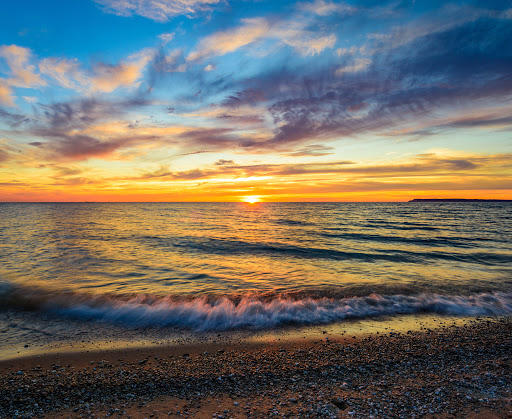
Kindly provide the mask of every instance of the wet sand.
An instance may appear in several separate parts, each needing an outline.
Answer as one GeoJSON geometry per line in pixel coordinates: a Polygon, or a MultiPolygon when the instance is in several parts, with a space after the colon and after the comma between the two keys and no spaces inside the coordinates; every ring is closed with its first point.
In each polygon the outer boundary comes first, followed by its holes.
{"type": "Polygon", "coordinates": [[[158,417],[296,417],[428,417],[464,417],[501,418],[512,417],[512,318],[483,319],[463,325],[441,327],[427,330],[379,334],[358,338],[340,338],[327,333],[323,339],[274,341],[270,343],[223,342],[176,346],[162,346],[83,352],[59,353],[0,361],[0,417],[158,417]]]}

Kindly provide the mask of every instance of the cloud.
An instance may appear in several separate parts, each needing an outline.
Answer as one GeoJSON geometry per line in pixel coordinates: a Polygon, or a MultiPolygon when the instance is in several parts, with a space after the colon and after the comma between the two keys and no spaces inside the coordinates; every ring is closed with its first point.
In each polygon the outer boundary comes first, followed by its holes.
{"type": "Polygon", "coordinates": [[[5,80],[0,79],[0,105],[8,106],[9,107],[13,107],[14,105],[13,93],[11,88],[9,86],[5,81],[5,80]]]}
{"type": "Polygon", "coordinates": [[[162,166],[158,170],[151,172],[144,173],[141,177],[131,180],[146,179],[150,179],[161,178],[161,180],[180,180],[185,181],[202,179],[207,178],[218,173],[214,170],[207,170],[195,169],[177,172],[170,171],[168,167],[162,166]]]}
{"type": "Polygon", "coordinates": [[[293,157],[300,157],[307,156],[316,157],[329,155],[333,154],[332,151],[335,150],[334,148],[319,144],[312,144],[296,151],[289,153],[284,154],[293,157]]]}
{"type": "Polygon", "coordinates": [[[74,101],[64,102],[58,102],[46,105],[41,105],[39,109],[39,120],[35,128],[39,130],[43,130],[43,128],[55,130],[67,130],[72,131],[81,130],[97,122],[120,116],[125,110],[135,106],[141,105],[136,102],[126,101],[119,102],[113,101],[104,101],[92,98],[74,101]]]}
{"type": "Polygon", "coordinates": [[[298,17],[274,22],[264,18],[258,18],[242,19],[240,26],[224,31],[217,32],[202,39],[193,51],[187,57],[187,61],[194,61],[216,56],[221,56],[235,51],[241,48],[258,42],[262,43],[266,40],[272,40],[276,46],[288,45],[304,56],[319,54],[326,49],[334,47],[337,39],[335,34],[324,34],[320,31],[307,30],[308,21],[298,17]]]}
{"type": "Polygon", "coordinates": [[[26,123],[29,123],[32,119],[23,114],[18,114],[10,112],[7,111],[0,108],[0,119],[4,121],[12,128],[17,128],[26,123]]]}
{"type": "Polygon", "coordinates": [[[224,113],[217,116],[217,118],[221,120],[225,120],[227,123],[231,125],[235,123],[239,127],[255,125],[256,126],[262,126],[265,122],[265,118],[260,115],[256,114],[243,114],[241,115],[224,113]]]}
{"type": "MultiPolygon", "coordinates": [[[[502,20],[484,19],[420,37],[415,41],[392,50],[373,55],[371,63],[359,60],[351,70],[361,69],[365,71],[343,71],[343,77],[339,77],[339,67],[331,64],[311,69],[306,65],[297,66],[292,70],[284,67],[249,80],[246,84],[246,90],[230,96],[223,102],[225,106],[242,102],[255,95],[243,92],[259,92],[261,103],[266,103],[275,123],[274,136],[266,143],[259,142],[255,147],[279,149],[304,142],[352,137],[368,133],[376,135],[405,127],[413,121],[425,127],[438,125],[438,112],[448,116],[463,110],[464,104],[471,103],[472,109],[481,109],[482,114],[487,109],[507,100],[512,93],[512,76],[509,71],[512,64],[512,47],[507,40],[512,37],[512,27],[502,20]]],[[[494,115],[495,121],[486,122],[478,119],[463,124],[491,127],[493,122],[503,122],[511,113],[504,108],[501,113],[494,115]]],[[[453,123],[451,129],[458,128],[453,123]]]]}
{"type": "MultiPolygon", "coordinates": [[[[438,131],[469,127],[506,128],[510,126],[510,111],[485,112],[494,102],[506,100],[512,92],[512,77],[509,70],[512,63],[511,47],[506,43],[512,33],[508,23],[479,11],[480,19],[473,19],[477,14],[470,12],[451,26],[445,23],[415,32],[406,43],[391,42],[386,49],[376,48],[370,58],[361,56],[361,48],[350,47],[325,59],[325,55],[314,61],[300,58],[296,61],[280,62],[242,81],[232,74],[222,75],[220,69],[210,74],[213,64],[187,65],[189,73],[178,76],[190,84],[189,92],[170,103],[176,119],[199,103],[212,113],[200,117],[204,128],[153,126],[142,127],[138,122],[122,120],[126,109],[141,109],[149,102],[135,98],[131,106],[127,100],[109,101],[83,100],[35,106],[39,122],[28,132],[49,140],[46,149],[65,156],[73,156],[69,149],[74,140],[81,151],[75,156],[104,155],[142,143],[136,139],[132,142],[128,137],[152,139],[156,143],[172,137],[185,151],[238,149],[248,153],[277,152],[293,157],[329,155],[332,149],[325,145],[328,141],[367,134],[382,136],[393,133],[420,136],[438,131]],[[469,102],[481,111],[473,118],[454,117],[454,113],[469,102]],[[118,121],[120,126],[108,125],[107,121],[118,121]],[[216,103],[204,103],[213,97],[216,103]]],[[[162,45],[159,50],[146,49],[115,64],[99,63],[84,71],[77,60],[46,58],[39,62],[39,72],[67,88],[82,89],[89,93],[109,93],[121,87],[136,87],[145,81],[152,88],[158,74],[176,72],[186,63],[182,50],[167,51],[162,45]]],[[[226,54],[254,43],[271,39],[280,45],[288,45],[306,57],[335,47],[336,34],[330,34],[332,17],[316,32],[311,29],[319,17],[335,13],[333,3],[317,0],[313,5],[323,11],[311,19],[284,20],[259,18],[241,20],[239,26],[204,37],[186,59],[191,60],[226,54]]],[[[31,64],[30,50],[12,46],[1,50],[9,68],[19,69],[22,63],[29,71],[19,79],[36,83],[40,75],[31,64]]],[[[3,83],[0,87],[0,102],[12,105],[12,87],[3,83]]],[[[384,39],[395,38],[400,31],[393,27],[388,37],[374,36],[370,46],[380,46],[384,39]]],[[[28,124],[27,118],[4,115],[3,119],[10,124],[28,124]]],[[[170,39],[172,34],[164,33],[162,39],[170,39]]]]}
{"type": "Polygon", "coordinates": [[[179,138],[182,140],[183,144],[189,147],[208,147],[212,150],[229,149],[239,146],[244,140],[239,133],[230,128],[205,128],[201,129],[192,129],[181,134],[179,138]]]}
{"type": "Polygon", "coordinates": [[[0,163],[1,163],[8,160],[10,157],[9,153],[8,152],[3,150],[0,147],[0,163]]]}
{"type": "Polygon", "coordinates": [[[503,170],[512,170],[512,154],[462,156],[427,154],[415,156],[408,160],[391,164],[372,164],[358,163],[351,161],[339,161],[312,163],[270,164],[237,165],[231,160],[219,160],[211,166],[205,168],[173,172],[166,168],[161,168],[154,172],[144,174],[143,178],[155,178],[179,180],[196,180],[222,177],[239,178],[288,177],[287,181],[291,181],[302,182],[303,177],[320,176],[326,182],[337,184],[339,178],[331,176],[337,174],[347,176],[346,180],[364,182],[373,179],[385,179],[389,183],[404,184],[404,178],[410,178],[419,183],[418,177],[425,177],[429,179],[437,177],[448,177],[452,174],[458,176],[465,176],[472,175],[484,178],[497,170],[501,171],[500,177],[507,177],[503,170]]]}
{"type": "Polygon", "coordinates": [[[146,80],[150,86],[153,86],[158,78],[159,79],[164,73],[171,73],[176,72],[181,73],[186,71],[187,67],[183,56],[183,52],[181,49],[177,49],[167,52],[161,49],[157,52],[156,52],[149,67],[149,76],[146,80]]]}
{"type": "Polygon", "coordinates": [[[309,13],[313,13],[320,16],[325,16],[336,13],[348,13],[346,14],[354,13],[357,9],[342,2],[340,3],[330,2],[323,0],[316,0],[311,3],[299,3],[299,9],[304,12],[309,13]]]}
{"type": "Polygon", "coordinates": [[[215,162],[215,165],[218,166],[231,166],[235,165],[235,162],[232,160],[219,159],[219,160],[215,162]]]}
{"type": "MultiPolygon", "coordinates": [[[[38,62],[32,58],[31,51],[27,48],[12,45],[0,47],[0,57],[5,60],[10,71],[9,78],[0,79],[0,103],[9,106],[14,106],[13,87],[20,87],[27,88],[47,85],[47,80],[51,79],[61,86],[75,91],[92,93],[99,92],[109,93],[120,87],[137,87],[142,80],[143,72],[148,63],[154,59],[155,53],[154,49],[148,48],[130,56],[117,64],[97,63],[89,70],[84,70],[80,62],[76,59],[50,57],[42,59],[38,62]],[[34,60],[37,64],[31,64],[34,60]],[[47,79],[40,77],[44,75],[47,79]]],[[[26,98],[32,102],[31,98],[26,98]]]]}
{"type": "MultiPolygon", "coordinates": [[[[459,13],[468,12],[453,23],[443,22],[419,30],[405,42],[390,42],[385,49],[381,47],[385,38],[376,36],[365,48],[359,46],[349,47],[330,59],[295,61],[282,62],[277,59],[266,69],[242,81],[230,76],[228,83],[204,74],[189,78],[196,92],[201,91],[201,102],[208,95],[214,97],[228,91],[224,100],[218,101],[216,119],[232,122],[232,136],[237,138],[236,131],[245,129],[242,121],[230,111],[246,105],[259,107],[260,121],[274,119],[274,135],[262,141],[263,126],[258,140],[242,139],[241,144],[249,153],[264,149],[288,153],[294,146],[301,150],[304,144],[358,136],[363,134],[384,135],[391,130],[405,129],[413,121],[428,128],[439,123],[439,113],[449,116],[459,111],[465,102],[483,110],[493,105],[494,100],[505,100],[510,91],[511,76],[506,68],[511,62],[510,48],[506,40],[511,32],[504,22],[481,11],[477,13],[459,8],[459,13]]],[[[248,35],[240,32],[241,42],[238,37],[240,29],[250,24],[245,21],[239,27],[211,35],[200,42],[189,58],[206,57],[254,44],[254,50],[266,46],[265,40],[271,39],[280,45],[289,45],[302,54],[317,54],[324,48],[335,48],[334,41],[307,49],[309,38],[302,36],[309,33],[313,20],[293,22],[265,19],[258,25],[252,20],[253,26],[269,28],[264,34],[248,35]],[[223,36],[229,40],[229,48],[224,46],[223,36]],[[216,49],[217,34],[221,41],[216,49]]],[[[329,38],[329,26],[323,26],[313,39],[329,38]]],[[[392,28],[386,39],[398,37],[398,29],[392,28]]],[[[195,104],[198,99],[190,95],[183,98],[195,104]]],[[[445,129],[457,129],[454,125],[445,129]]]]}
{"type": "Polygon", "coordinates": [[[112,65],[103,63],[97,64],[93,69],[93,76],[91,80],[91,87],[92,91],[111,92],[120,87],[136,87],[142,76],[142,73],[147,64],[151,61],[155,54],[154,50],[148,48],[138,53],[131,56],[126,60],[116,65],[112,65]]]}
{"type": "Polygon", "coordinates": [[[322,163],[317,164],[313,163],[301,164],[277,164],[237,165],[231,160],[225,160],[221,159],[214,163],[213,167],[175,172],[173,172],[167,169],[145,174],[143,177],[155,177],[185,180],[196,180],[227,176],[236,178],[259,177],[272,176],[277,175],[281,176],[337,172],[341,166],[354,164],[350,161],[342,161],[322,163]]]}
{"type": "Polygon", "coordinates": [[[30,49],[14,45],[4,45],[0,47],[0,58],[3,58],[6,62],[10,70],[10,76],[7,80],[8,86],[20,87],[24,88],[41,85],[45,85],[45,81],[41,79],[40,75],[35,72],[36,68],[34,64],[30,64],[31,54],[30,49]]]}
{"type": "Polygon", "coordinates": [[[9,70],[8,78],[0,78],[0,105],[11,107],[15,107],[13,87],[29,88],[29,87],[46,85],[45,81],[41,79],[40,75],[35,72],[36,68],[30,61],[32,56],[30,49],[14,45],[4,45],[0,47],[0,56],[6,63],[9,70]]]}
{"type": "Polygon", "coordinates": [[[42,59],[39,63],[39,69],[41,73],[55,80],[62,86],[70,89],[79,90],[83,89],[86,85],[90,83],[90,79],[86,75],[81,69],[81,65],[76,59],[52,58],[54,57],[42,59]]]}
{"type": "Polygon", "coordinates": [[[66,176],[73,176],[82,173],[84,170],[80,168],[72,167],[58,166],[54,166],[54,171],[55,169],[59,177],[66,176]]]}
{"type": "MultiPolygon", "coordinates": [[[[126,158],[119,153],[123,150],[139,147],[154,147],[172,144],[166,137],[140,132],[134,132],[129,135],[123,132],[116,134],[110,134],[103,135],[99,132],[93,133],[97,135],[88,135],[86,130],[76,133],[72,131],[68,131],[52,129],[32,130],[32,133],[40,138],[44,138],[48,140],[43,143],[38,141],[31,144],[45,151],[45,158],[49,161],[62,161],[66,162],[75,161],[81,161],[93,158],[99,158],[111,160],[126,158]]],[[[125,157],[130,160],[129,154],[125,157]]]]}
{"type": "Polygon", "coordinates": [[[367,58],[357,58],[355,59],[354,59],[352,64],[346,65],[339,68],[335,71],[336,76],[337,75],[341,75],[345,73],[352,73],[362,71],[368,69],[371,63],[371,60],[367,58]]]}
{"type": "Polygon", "coordinates": [[[325,50],[333,48],[338,38],[333,31],[337,25],[327,24],[320,17],[329,15],[335,12],[340,13],[340,12],[351,13],[355,11],[352,7],[342,4],[337,4],[321,0],[317,0],[313,3],[300,3],[298,9],[300,13],[294,13],[286,19],[279,20],[273,23],[269,31],[266,36],[267,39],[272,39],[277,45],[284,46],[290,46],[302,56],[311,56],[319,54],[325,50]]]}
{"type": "MultiPolygon", "coordinates": [[[[473,115],[455,116],[446,118],[438,123],[434,124],[426,122],[425,126],[419,128],[415,127],[411,129],[399,130],[391,130],[385,135],[396,137],[406,137],[413,140],[418,140],[422,138],[431,136],[454,129],[481,128],[500,130],[512,130],[512,116],[508,115],[503,116],[500,112],[495,112],[491,113],[487,112],[479,113],[478,110],[472,110],[473,115]]],[[[501,113],[511,113],[506,109],[502,109],[501,113]]]]}
{"type": "Polygon", "coordinates": [[[281,30],[276,30],[273,34],[277,39],[281,38],[284,43],[292,47],[304,56],[312,56],[320,53],[326,49],[334,47],[336,40],[336,35],[332,34],[324,36],[318,36],[313,33],[305,31],[297,31],[294,33],[287,31],[281,32],[281,30]]]}
{"type": "Polygon", "coordinates": [[[231,107],[236,108],[245,105],[253,105],[263,101],[265,97],[263,91],[254,89],[247,89],[247,90],[236,92],[229,96],[222,102],[222,106],[227,107],[231,107]]]}
{"type": "Polygon", "coordinates": [[[163,33],[158,36],[163,42],[165,46],[169,42],[174,39],[175,35],[174,33],[163,33]]]}
{"type": "Polygon", "coordinates": [[[262,18],[253,18],[249,19],[242,19],[242,25],[236,28],[230,30],[218,32],[202,39],[196,49],[187,56],[188,61],[198,60],[210,56],[221,56],[234,51],[255,41],[262,38],[268,32],[270,25],[266,19],[262,18]]]}
{"type": "Polygon", "coordinates": [[[360,52],[360,48],[355,46],[350,46],[352,47],[348,47],[340,48],[336,49],[335,54],[339,56],[349,55],[350,56],[356,54],[359,50],[360,52]]]}
{"type": "Polygon", "coordinates": [[[118,140],[105,142],[89,136],[83,135],[61,135],[57,143],[54,143],[55,151],[58,155],[66,160],[84,160],[93,157],[105,157],[122,146],[132,141],[128,140],[124,142],[118,140]]]}
{"type": "Polygon", "coordinates": [[[220,0],[96,0],[94,1],[102,7],[103,11],[121,16],[129,16],[138,15],[160,22],[165,22],[174,17],[180,15],[185,15],[190,16],[200,12],[209,11],[213,5],[220,3],[220,0]]]}
{"type": "Polygon", "coordinates": [[[512,115],[505,116],[494,114],[482,114],[484,115],[461,117],[463,118],[458,118],[444,124],[435,126],[434,128],[462,128],[485,127],[494,127],[499,128],[508,127],[512,127],[512,115]]]}
{"type": "Polygon", "coordinates": [[[23,98],[26,102],[31,103],[32,103],[32,104],[37,102],[37,98],[33,96],[23,96],[23,98]]]}
{"type": "Polygon", "coordinates": [[[136,97],[115,101],[108,101],[91,98],[67,102],[59,102],[47,105],[39,105],[32,119],[26,122],[24,130],[18,133],[24,136],[38,139],[29,144],[43,150],[46,159],[50,161],[58,160],[84,160],[91,157],[112,158],[113,154],[120,149],[132,147],[152,141],[156,144],[160,144],[159,135],[139,129],[131,129],[128,122],[112,123],[113,119],[121,117],[128,111],[132,109],[137,109],[148,104],[145,100],[136,97]]]}

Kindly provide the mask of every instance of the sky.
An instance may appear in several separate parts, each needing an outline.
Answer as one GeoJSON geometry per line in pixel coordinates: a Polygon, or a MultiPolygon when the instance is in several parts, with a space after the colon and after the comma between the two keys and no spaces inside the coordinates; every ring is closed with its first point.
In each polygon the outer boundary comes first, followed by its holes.
{"type": "Polygon", "coordinates": [[[162,0],[8,0],[2,3],[3,20],[0,29],[0,201],[348,201],[405,201],[415,198],[469,198],[512,199],[512,5],[507,1],[364,0],[336,1],[162,0]]]}

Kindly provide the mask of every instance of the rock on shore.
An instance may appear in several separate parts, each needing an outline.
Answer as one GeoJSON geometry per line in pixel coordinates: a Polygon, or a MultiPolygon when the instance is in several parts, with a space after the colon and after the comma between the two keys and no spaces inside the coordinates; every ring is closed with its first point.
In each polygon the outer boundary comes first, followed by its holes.
{"type": "Polygon", "coordinates": [[[227,347],[222,350],[180,353],[149,349],[61,355],[56,357],[22,359],[0,362],[0,417],[181,417],[320,417],[384,418],[447,417],[512,417],[512,318],[482,320],[469,325],[414,332],[377,335],[354,341],[337,341],[332,338],[301,344],[297,342],[280,346],[227,347]]]}

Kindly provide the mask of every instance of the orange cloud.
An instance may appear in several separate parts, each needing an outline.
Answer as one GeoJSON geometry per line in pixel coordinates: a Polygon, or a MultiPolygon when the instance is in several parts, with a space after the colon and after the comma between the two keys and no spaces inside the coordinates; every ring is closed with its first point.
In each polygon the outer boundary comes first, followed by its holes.
{"type": "Polygon", "coordinates": [[[226,31],[218,32],[201,40],[196,50],[190,53],[187,58],[188,61],[194,61],[209,56],[220,56],[234,51],[263,37],[268,31],[270,26],[267,20],[263,18],[254,18],[250,19],[243,19],[240,27],[226,31]]]}
{"type": "Polygon", "coordinates": [[[94,91],[111,92],[120,87],[132,86],[141,80],[143,70],[153,56],[154,52],[150,49],[146,49],[131,56],[127,60],[116,65],[102,64],[96,65],[93,70],[94,75],[91,80],[91,89],[94,91]]]}
{"type": "Polygon", "coordinates": [[[193,61],[213,56],[221,56],[239,49],[240,48],[264,39],[273,39],[278,43],[287,45],[292,47],[303,55],[314,55],[319,53],[328,48],[333,48],[337,38],[334,34],[326,35],[320,35],[304,29],[305,21],[283,21],[272,24],[265,18],[251,18],[249,19],[242,19],[242,25],[236,28],[215,33],[202,39],[196,49],[189,54],[187,58],[188,61],[193,61]]]}
{"type": "Polygon", "coordinates": [[[4,45],[0,47],[0,58],[4,59],[9,69],[10,74],[8,78],[4,78],[0,79],[0,104],[11,107],[15,106],[13,96],[13,92],[12,87],[19,87],[26,88],[46,84],[35,71],[36,67],[30,63],[31,53],[30,49],[14,45],[4,45]]]}
{"type": "Polygon", "coordinates": [[[57,81],[61,86],[78,91],[101,92],[109,93],[120,87],[136,87],[142,78],[144,69],[154,55],[153,49],[148,48],[130,56],[117,64],[113,64],[99,63],[93,66],[92,70],[86,71],[81,68],[81,63],[76,59],[54,58],[56,57],[45,58],[39,62],[39,69],[42,74],[57,81]]]}
{"type": "Polygon", "coordinates": [[[13,94],[12,90],[7,84],[5,81],[0,80],[0,104],[11,107],[14,106],[14,103],[12,95],[13,94]]]}
{"type": "Polygon", "coordinates": [[[11,77],[7,81],[10,86],[21,87],[28,87],[40,85],[45,85],[45,83],[40,77],[40,75],[35,73],[35,66],[29,63],[31,55],[30,49],[14,45],[5,45],[0,47],[0,57],[6,61],[11,73],[11,77]]]}

